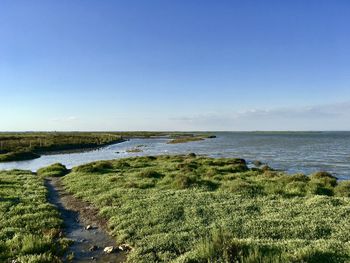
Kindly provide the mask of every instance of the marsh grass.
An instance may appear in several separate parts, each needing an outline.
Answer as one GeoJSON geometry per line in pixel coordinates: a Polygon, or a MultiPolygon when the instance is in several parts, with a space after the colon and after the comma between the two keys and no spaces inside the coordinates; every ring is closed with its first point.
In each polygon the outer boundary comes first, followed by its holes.
{"type": "Polygon", "coordinates": [[[166,143],[171,144],[175,144],[191,142],[198,141],[203,141],[204,139],[203,137],[199,136],[194,137],[190,136],[186,136],[184,137],[180,137],[173,139],[166,143]]]}
{"type": "MultiPolygon", "coordinates": [[[[196,137],[191,133],[158,132],[133,131],[135,132],[17,132],[0,132],[0,162],[27,160],[38,158],[43,153],[77,150],[81,150],[100,147],[115,143],[122,142],[131,138],[149,138],[163,136],[174,138],[184,137],[196,137]]],[[[134,152],[140,152],[145,145],[139,145],[134,149],[130,149],[134,152]]],[[[205,134],[200,137],[211,137],[205,134]]]]}
{"type": "Polygon", "coordinates": [[[42,177],[60,177],[65,175],[69,173],[69,171],[65,166],[60,163],[57,163],[41,168],[37,170],[37,175],[41,176],[42,177]]]}
{"type": "Polygon", "coordinates": [[[350,181],[343,181],[339,183],[338,184],[334,189],[334,191],[337,196],[341,196],[350,197],[350,181]]]}
{"type": "Polygon", "coordinates": [[[37,154],[30,151],[25,151],[21,150],[23,151],[13,152],[8,152],[1,154],[0,155],[0,162],[17,161],[35,159],[40,157],[41,156],[37,154]]]}
{"type": "Polygon", "coordinates": [[[126,152],[131,153],[137,153],[142,152],[144,151],[140,148],[133,148],[131,149],[127,149],[126,152]]]}
{"type": "Polygon", "coordinates": [[[300,174],[290,176],[278,171],[255,169],[248,169],[244,160],[240,159],[224,158],[217,159],[193,156],[182,156],[139,157],[110,161],[96,162],[74,168],[72,173],[66,175],[63,179],[66,188],[78,197],[90,202],[100,209],[100,214],[108,219],[111,234],[121,243],[129,243],[135,248],[128,257],[128,262],[345,262],[350,260],[350,212],[349,184],[344,182],[339,183],[327,174],[315,174],[310,177],[300,174]]]}
{"type": "Polygon", "coordinates": [[[216,136],[212,134],[205,133],[201,134],[196,133],[192,134],[193,133],[180,133],[178,134],[174,133],[170,135],[171,140],[166,143],[170,144],[174,144],[191,142],[198,141],[202,141],[206,139],[211,139],[216,138],[216,136]]]}
{"type": "Polygon", "coordinates": [[[69,243],[63,239],[58,239],[58,236],[62,222],[58,213],[53,206],[48,203],[46,198],[47,192],[43,183],[43,179],[28,171],[12,170],[14,171],[0,171],[0,262],[10,262],[14,260],[25,263],[30,262],[59,262],[58,255],[62,253],[69,243]]]}
{"type": "Polygon", "coordinates": [[[67,132],[63,133],[51,132],[41,133],[0,133],[0,162],[14,161],[34,159],[40,157],[40,154],[48,152],[72,150],[94,148],[104,146],[109,144],[123,141],[122,136],[117,134],[111,133],[67,132]]]}

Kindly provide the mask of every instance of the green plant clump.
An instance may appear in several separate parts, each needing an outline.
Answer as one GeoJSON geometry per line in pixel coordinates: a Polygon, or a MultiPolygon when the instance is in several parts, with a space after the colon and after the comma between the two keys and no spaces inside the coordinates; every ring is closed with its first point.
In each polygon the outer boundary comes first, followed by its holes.
{"type": "Polygon", "coordinates": [[[65,166],[60,163],[56,163],[49,166],[41,168],[37,170],[37,174],[42,177],[60,177],[65,175],[70,172],[69,171],[65,166]]]}
{"type": "Polygon", "coordinates": [[[243,159],[221,158],[217,159],[193,155],[189,156],[174,155],[176,156],[139,157],[109,161],[96,162],[74,168],[72,172],[62,178],[66,189],[99,208],[101,215],[108,219],[110,232],[116,239],[118,243],[129,243],[134,248],[127,258],[128,262],[350,262],[350,190],[349,183],[338,183],[331,175],[323,173],[307,176],[301,174],[289,175],[277,171],[262,169],[249,169],[243,159]]]}
{"type": "Polygon", "coordinates": [[[0,154],[0,162],[6,162],[15,161],[28,160],[35,159],[40,157],[41,156],[37,154],[29,151],[20,151],[18,152],[10,152],[2,154],[0,154]]]}
{"type": "Polygon", "coordinates": [[[185,143],[189,142],[200,141],[204,140],[204,138],[200,136],[182,136],[180,137],[179,137],[172,139],[168,142],[166,143],[169,144],[174,144],[185,143]]]}

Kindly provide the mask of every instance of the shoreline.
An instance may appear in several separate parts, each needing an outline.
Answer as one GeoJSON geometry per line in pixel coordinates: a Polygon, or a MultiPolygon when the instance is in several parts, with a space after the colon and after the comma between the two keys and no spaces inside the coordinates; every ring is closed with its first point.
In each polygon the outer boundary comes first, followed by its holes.
{"type": "Polygon", "coordinates": [[[77,132],[73,133],[67,132],[58,133],[54,132],[38,133],[13,133],[0,133],[0,162],[6,162],[32,160],[40,157],[43,155],[50,155],[90,151],[110,145],[127,141],[131,139],[148,139],[167,138],[171,139],[175,134],[175,138],[179,136],[195,136],[194,134],[186,133],[181,133],[177,134],[169,132],[168,133],[160,132],[124,132],[119,133],[111,132],[102,133],[84,132],[77,132]]]}
{"type": "MultiPolygon", "coordinates": [[[[21,161],[26,161],[36,159],[41,157],[44,155],[54,155],[59,154],[76,153],[80,153],[95,150],[111,145],[121,143],[127,141],[127,140],[122,139],[118,139],[118,140],[95,146],[87,145],[89,146],[79,145],[71,146],[67,146],[67,149],[53,150],[36,150],[32,151],[16,152],[9,152],[1,155],[5,156],[8,155],[8,159],[2,160],[0,157],[0,163],[12,162],[21,161]]],[[[62,147],[65,148],[66,146],[62,147]]]]}

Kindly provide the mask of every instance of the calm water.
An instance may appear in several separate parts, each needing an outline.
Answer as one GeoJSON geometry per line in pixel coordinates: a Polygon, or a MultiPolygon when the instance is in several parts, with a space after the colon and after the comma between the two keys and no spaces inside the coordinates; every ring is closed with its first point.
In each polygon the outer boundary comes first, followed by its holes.
{"type": "Polygon", "coordinates": [[[122,143],[109,146],[101,149],[88,152],[64,154],[47,155],[35,160],[5,163],[0,163],[0,169],[28,169],[34,171],[41,167],[57,162],[61,162],[70,168],[74,166],[93,161],[121,158],[132,156],[168,154],[186,153],[193,152],[199,154],[203,154],[214,157],[237,157],[244,158],[248,161],[259,160],[267,163],[275,169],[281,169],[290,173],[301,172],[308,174],[320,170],[328,171],[332,173],[340,179],[350,179],[350,132],[285,133],[247,133],[217,132],[217,138],[203,141],[172,145],[166,143],[168,140],[164,138],[160,139],[135,139],[122,143]],[[143,145],[143,152],[139,153],[128,153],[125,151],[139,145],[143,145]]]}

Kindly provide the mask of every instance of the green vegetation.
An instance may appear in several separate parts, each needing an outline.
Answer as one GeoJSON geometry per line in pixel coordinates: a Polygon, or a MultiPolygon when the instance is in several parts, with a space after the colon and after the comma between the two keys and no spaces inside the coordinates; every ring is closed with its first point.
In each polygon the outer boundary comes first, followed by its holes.
{"type": "Polygon", "coordinates": [[[124,141],[128,139],[135,138],[172,137],[184,136],[189,137],[193,137],[193,134],[189,133],[161,132],[148,132],[141,131],[137,132],[37,132],[9,133],[0,133],[0,162],[27,160],[39,158],[41,154],[64,151],[72,151],[96,148],[124,141]]]}
{"type": "Polygon", "coordinates": [[[60,177],[65,175],[69,173],[69,171],[65,166],[60,163],[56,163],[49,166],[41,168],[37,170],[37,175],[41,176],[42,177],[60,177]]]}
{"type": "Polygon", "coordinates": [[[126,150],[126,152],[131,153],[136,153],[143,152],[143,150],[139,148],[134,148],[126,150]]]}
{"type": "Polygon", "coordinates": [[[335,188],[334,191],[335,189],[335,194],[338,196],[343,196],[350,197],[350,181],[343,181],[339,183],[338,184],[335,188]]]}
{"type": "Polygon", "coordinates": [[[181,137],[173,139],[166,143],[171,144],[185,143],[195,141],[201,141],[205,139],[201,137],[191,137],[185,136],[187,137],[181,137]]]}
{"type": "Polygon", "coordinates": [[[17,152],[12,152],[0,154],[0,162],[6,162],[16,160],[18,161],[23,160],[28,160],[38,158],[40,157],[40,155],[32,152],[24,152],[21,151],[17,152]]]}
{"type": "Polygon", "coordinates": [[[53,132],[51,133],[0,133],[0,162],[26,160],[37,158],[43,153],[72,150],[95,148],[123,141],[121,135],[102,133],[60,133],[53,132]]]}
{"type": "Polygon", "coordinates": [[[60,262],[58,256],[63,253],[64,249],[68,246],[68,242],[63,239],[58,239],[62,222],[58,213],[53,206],[48,203],[46,199],[47,192],[42,179],[28,171],[12,170],[14,171],[0,171],[0,262],[19,262],[23,263],[34,262],[38,263],[41,262],[60,262]]]}
{"type": "Polygon", "coordinates": [[[143,152],[143,149],[141,149],[147,146],[143,145],[137,145],[136,147],[129,149],[126,150],[126,152],[131,153],[136,153],[143,152]]]}
{"type": "Polygon", "coordinates": [[[171,138],[174,138],[167,142],[169,144],[188,143],[186,142],[200,141],[211,138],[216,138],[216,136],[215,135],[205,134],[194,134],[185,133],[181,134],[172,134],[171,138]]]}
{"type": "Polygon", "coordinates": [[[161,132],[143,131],[132,131],[128,132],[112,132],[112,134],[115,134],[127,139],[136,138],[147,138],[158,137],[169,136],[169,134],[173,134],[173,132],[161,132]]]}
{"type": "Polygon", "coordinates": [[[111,234],[115,236],[118,242],[131,244],[134,248],[128,257],[128,262],[350,262],[350,185],[347,181],[339,183],[329,174],[321,172],[308,177],[300,174],[290,176],[283,173],[266,169],[248,169],[243,159],[213,159],[192,154],[187,156],[151,156],[96,162],[73,168],[72,172],[63,178],[64,186],[76,196],[94,204],[108,220],[111,234]]]}

